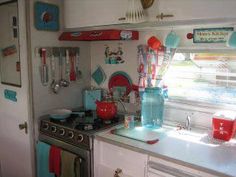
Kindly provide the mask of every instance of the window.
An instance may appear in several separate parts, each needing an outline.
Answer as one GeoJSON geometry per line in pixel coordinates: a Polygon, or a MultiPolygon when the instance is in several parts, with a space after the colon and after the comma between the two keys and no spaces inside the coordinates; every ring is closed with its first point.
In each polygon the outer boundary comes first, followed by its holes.
{"type": "Polygon", "coordinates": [[[236,105],[236,53],[193,53],[187,52],[183,53],[179,52],[174,55],[173,60],[164,78],[165,85],[169,86],[168,87],[168,93],[170,99],[179,99],[195,101],[208,103],[232,105],[236,105]]]}

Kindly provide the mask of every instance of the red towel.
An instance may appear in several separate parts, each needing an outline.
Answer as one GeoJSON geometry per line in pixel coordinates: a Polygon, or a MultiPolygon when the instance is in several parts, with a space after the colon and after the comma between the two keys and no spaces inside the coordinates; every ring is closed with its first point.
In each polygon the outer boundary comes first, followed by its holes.
{"type": "Polygon", "coordinates": [[[61,159],[61,149],[57,147],[52,145],[50,149],[49,156],[49,171],[52,173],[56,174],[57,177],[60,177],[60,173],[61,171],[60,172],[61,167],[60,169],[61,159]]]}

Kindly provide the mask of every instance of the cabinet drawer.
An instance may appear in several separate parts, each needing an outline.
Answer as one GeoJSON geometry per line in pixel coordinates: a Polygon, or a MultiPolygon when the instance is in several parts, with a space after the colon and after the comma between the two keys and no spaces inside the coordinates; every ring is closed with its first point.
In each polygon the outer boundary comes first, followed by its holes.
{"type": "MultiPolygon", "coordinates": [[[[95,177],[114,177],[115,171],[117,169],[113,169],[109,167],[103,165],[99,165],[98,176],[95,177]]],[[[126,174],[122,172],[122,175],[119,176],[126,177],[134,177],[136,176],[131,176],[126,174]]]]}
{"type": "Polygon", "coordinates": [[[103,142],[100,142],[100,159],[99,163],[104,166],[106,166],[110,168],[115,170],[118,168],[120,168],[124,174],[129,174],[127,175],[138,177],[142,177],[144,176],[145,168],[147,161],[147,155],[139,153],[120,147],[103,142]]]}
{"type": "Polygon", "coordinates": [[[174,163],[167,161],[154,157],[149,157],[148,165],[147,166],[148,174],[151,173],[158,173],[160,176],[161,174],[165,177],[179,176],[192,177],[216,177],[216,176],[191,168],[174,163]]]}

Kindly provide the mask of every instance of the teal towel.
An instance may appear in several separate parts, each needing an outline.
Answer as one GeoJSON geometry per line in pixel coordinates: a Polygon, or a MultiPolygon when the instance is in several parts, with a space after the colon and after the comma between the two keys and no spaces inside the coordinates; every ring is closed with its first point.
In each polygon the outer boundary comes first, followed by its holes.
{"type": "Polygon", "coordinates": [[[36,148],[37,152],[37,177],[54,177],[54,174],[49,172],[49,155],[50,145],[47,144],[40,141],[37,144],[36,148]]]}

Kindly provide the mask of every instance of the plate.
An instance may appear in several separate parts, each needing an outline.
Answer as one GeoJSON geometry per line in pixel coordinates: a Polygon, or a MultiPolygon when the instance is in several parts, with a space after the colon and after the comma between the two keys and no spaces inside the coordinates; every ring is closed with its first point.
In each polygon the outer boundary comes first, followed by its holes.
{"type": "Polygon", "coordinates": [[[52,110],[50,114],[50,118],[58,120],[62,120],[67,118],[70,117],[70,116],[72,112],[71,110],[65,109],[54,109],[56,110],[52,110]]]}
{"type": "Polygon", "coordinates": [[[130,78],[126,72],[124,75],[124,72],[119,71],[114,73],[113,73],[110,78],[108,84],[109,90],[112,90],[113,87],[126,87],[126,95],[128,95],[132,90],[132,82],[130,78]]]}

